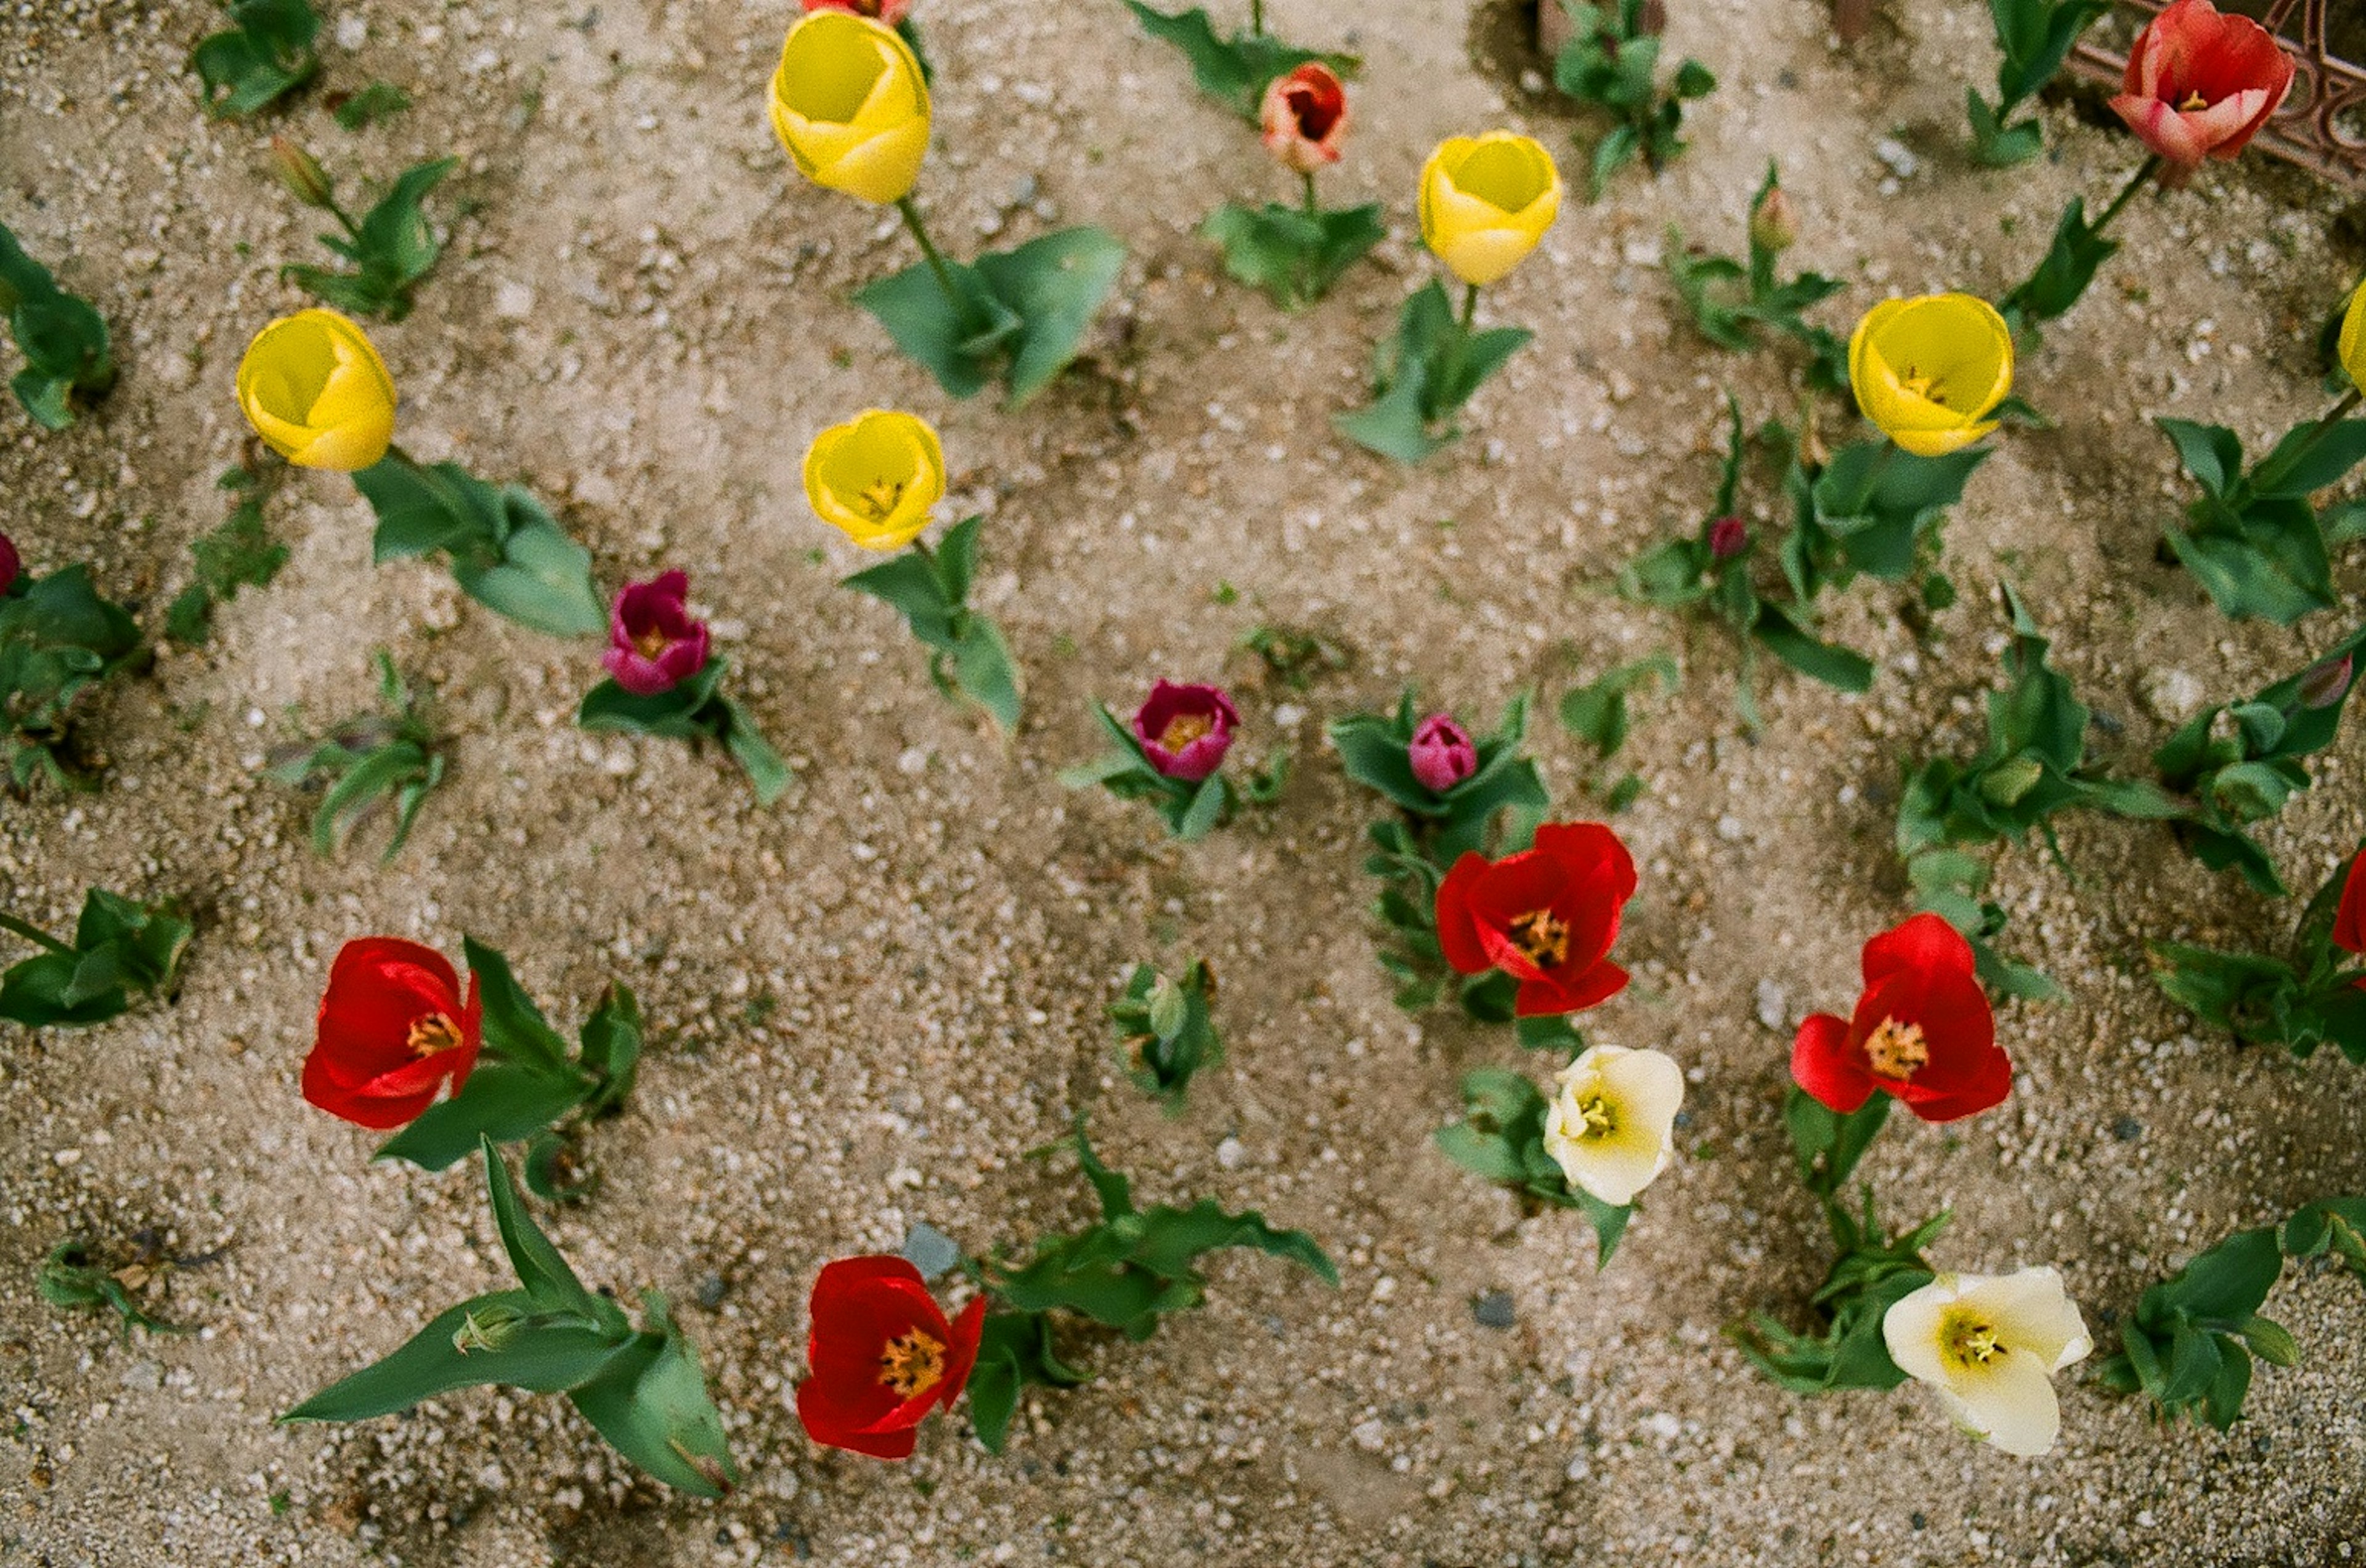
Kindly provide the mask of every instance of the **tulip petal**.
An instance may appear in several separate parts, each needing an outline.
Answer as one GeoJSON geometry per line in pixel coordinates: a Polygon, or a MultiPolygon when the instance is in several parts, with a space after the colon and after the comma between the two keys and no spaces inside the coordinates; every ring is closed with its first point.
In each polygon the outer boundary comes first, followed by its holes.
{"type": "Polygon", "coordinates": [[[1967,940],[1944,917],[1922,911],[1865,942],[1862,956],[1862,976],[1868,987],[1899,972],[1940,971],[1969,976],[1976,974],[1976,956],[1967,940]]]}
{"type": "MultiPolygon", "coordinates": [[[[2361,865],[2366,865],[2366,852],[2353,858],[2344,883],[2330,938],[2334,944],[2354,954],[2366,955],[2366,874],[2361,874],[2361,865]]],[[[2361,288],[2359,298],[2366,299],[2366,288],[2361,288]]],[[[2358,314],[2354,302],[2351,314],[2358,314]]]]}
{"type": "Polygon", "coordinates": [[[1874,1090],[1874,1080],[1849,1047],[1850,1024],[1834,1015],[1819,1013],[1806,1019],[1796,1034],[1791,1060],[1791,1074],[1801,1089],[1830,1110],[1846,1115],[1862,1108],[1874,1090]]]}
{"type": "Polygon", "coordinates": [[[1443,955],[1453,969],[1463,975],[1480,974],[1494,966],[1481,938],[1471,902],[1480,881],[1490,868],[1485,857],[1475,852],[1467,852],[1459,858],[1441,883],[1435,903],[1436,926],[1443,955]]]}
{"type": "Polygon", "coordinates": [[[1943,1324],[1956,1301],[1959,1288],[1958,1276],[1941,1273],[1932,1282],[1906,1295],[1887,1309],[1881,1323],[1884,1344],[1893,1362],[1912,1379],[1937,1387],[1947,1387],[1949,1366],[1941,1340],[1943,1324]]]}
{"type": "Polygon", "coordinates": [[[2010,1349],[1984,1367],[1960,1372],[1952,1382],[1940,1388],[1943,1401],[1964,1426],[1983,1436],[2000,1451],[2019,1457],[2039,1457],[2050,1451],[2059,1433],[2058,1398],[2045,1368],[2027,1353],[2010,1349]]]}
{"type": "Polygon", "coordinates": [[[2059,1272],[2051,1267],[2032,1267],[1980,1280],[1977,1285],[1967,1285],[1958,1299],[1966,1305],[1977,1307],[1996,1330],[1999,1339],[2019,1352],[2026,1352],[2050,1373],[2084,1359],[2093,1348],[2081,1314],[2067,1293],[2059,1272]]]}

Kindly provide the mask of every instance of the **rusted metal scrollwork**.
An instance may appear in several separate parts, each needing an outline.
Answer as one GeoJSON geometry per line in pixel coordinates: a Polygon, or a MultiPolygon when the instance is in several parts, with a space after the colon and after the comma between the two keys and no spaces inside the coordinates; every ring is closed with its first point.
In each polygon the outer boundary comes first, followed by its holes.
{"type": "MultiPolygon", "coordinates": [[[[2294,82],[2282,107],[2261,130],[2253,145],[2302,165],[2349,189],[2366,191],[2366,67],[2333,55],[2328,43],[2328,18],[2334,0],[2273,0],[2259,19],[2279,37],[2296,62],[2294,82]]],[[[2116,87],[2124,78],[2127,56],[2101,45],[2091,35],[2076,49],[2068,63],[2081,75],[2116,87]]],[[[2118,0],[2121,10],[2140,22],[2166,9],[2170,0],[2118,0]]]]}

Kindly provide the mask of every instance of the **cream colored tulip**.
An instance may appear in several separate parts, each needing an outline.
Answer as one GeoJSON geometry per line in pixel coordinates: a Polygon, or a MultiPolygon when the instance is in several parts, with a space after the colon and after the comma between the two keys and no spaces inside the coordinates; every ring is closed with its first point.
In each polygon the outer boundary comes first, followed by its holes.
{"type": "Polygon", "coordinates": [[[1673,1122],[1684,1097],[1684,1074],[1673,1059],[1659,1052],[1600,1044],[1584,1051],[1560,1076],[1545,1121],[1542,1144],[1572,1185],[1613,1206],[1625,1206],[1664,1170],[1673,1157],[1673,1122]]]}
{"type": "Polygon", "coordinates": [[[2092,1347],[2079,1310],[2054,1268],[2036,1266],[2001,1276],[1944,1274],[1890,1306],[1883,1320],[1883,1336],[1892,1360],[1910,1376],[1932,1387],[1950,1414],[1965,1429],[2015,1456],[2034,1457],[2050,1451],[2057,1436],[2060,1412],[2051,1376],[2089,1355],[2092,1347]]]}

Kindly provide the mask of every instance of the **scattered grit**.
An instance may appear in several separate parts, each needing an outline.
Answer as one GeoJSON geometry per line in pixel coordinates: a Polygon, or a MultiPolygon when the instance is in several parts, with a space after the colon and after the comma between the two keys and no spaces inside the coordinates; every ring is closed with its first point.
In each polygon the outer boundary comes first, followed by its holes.
{"type": "MultiPolygon", "coordinates": [[[[1988,18],[1977,0],[1896,4],[1852,53],[1813,0],[1684,0],[1670,48],[1709,63],[1724,84],[1660,180],[1572,206],[1542,250],[1491,292],[1492,317],[1540,336],[1472,408],[1471,435],[1410,473],[1346,448],[1326,415],[1358,397],[1367,346],[1427,269],[1409,230],[1413,174],[1436,137],[1510,122],[1567,149],[1504,8],[1273,0],[1284,34],[1367,59],[1347,161],[1324,184],[1332,201],[1385,199],[1400,230],[1330,302],[1295,318],[1224,282],[1191,230],[1222,199],[1290,194],[1253,140],[1112,2],[1085,7],[921,0],[941,70],[936,148],[921,187],[941,233],[963,245],[1098,220],[1132,260],[1081,373],[1013,418],[983,402],[950,407],[846,299],[907,256],[891,217],[800,185],[765,127],[760,96],[791,0],[332,0],[323,83],[261,125],[208,125],[195,107],[189,44],[216,23],[202,0],[17,0],[0,10],[0,215],[115,322],[126,367],[100,417],[58,437],[0,415],[3,523],[39,570],[84,558],[152,619],[221,512],[214,478],[239,457],[230,371],[248,333],[298,300],[276,267],[314,256],[310,215],[269,175],[267,133],[280,129],[350,179],[450,151],[466,171],[436,200],[454,243],[418,311],[380,333],[420,456],[516,478],[559,505],[605,579],[680,563],[803,778],[802,795],[772,814],[714,760],[667,742],[589,739],[567,723],[590,655],[514,629],[460,600],[432,568],[366,566],[366,513],[334,477],[296,479],[272,506],[295,558],[227,608],[213,643],[122,684],[92,716],[106,788],[0,807],[0,873],[10,907],[65,919],[86,884],[186,898],[202,913],[179,1001],[79,1034],[0,1036],[0,1559],[45,1568],[370,1562],[457,1568],[802,1562],[1536,1565],[2347,1563],[2366,1545],[2366,1294],[2339,1274],[2295,1274],[2268,1310],[2295,1328],[2305,1363],[2264,1372],[2227,1436],[2163,1428],[2074,1376],[2050,1459],[2014,1461],[1960,1439],[1914,1388],[1801,1402],[1754,1374],[1719,1328],[1758,1308],[1795,1312],[1826,1259],[1777,1116],[1789,1028],[1852,996],[1865,935],[1904,902],[1887,845],[1901,758],[1969,746],[1996,674],[1996,583],[2010,576],[2056,635],[2101,739],[2134,757],[2186,711],[2293,669],[2359,614],[2356,594],[2298,636],[2225,623],[2151,545],[2177,491],[2156,412],[2214,418],[2256,439],[2321,406],[2307,344],[2323,312],[2366,265],[2327,188],[2258,157],[2128,215],[2125,253],[2022,368],[2050,433],[2006,432],[1946,535],[1964,601],[1918,641],[1877,583],[1861,586],[1832,624],[1878,650],[1876,691],[1860,700],[1784,676],[1755,742],[1740,733],[1718,637],[1603,592],[1618,562],[1689,525],[1712,486],[1720,386],[1757,420],[1791,403],[1780,354],[1735,358],[1673,321],[1658,260],[1668,225],[1736,251],[1747,199],[1771,155],[1803,212],[1798,260],[1852,283],[1828,311],[1842,326],[1885,291],[1995,290],[2017,277],[2067,197],[2115,186],[2135,144],[2057,107],[2047,157],[2019,172],[1966,168],[1962,92],[1988,81],[1988,18]],[[1667,1048],[1689,1065],[1687,1154],[1598,1278],[1580,1220],[1511,1205],[1426,1145],[1459,1070],[1517,1054],[1500,1033],[1390,1006],[1358,869],[1369,802],[1320,754],[1321,728],[1340,711],[1383,705],[1406,682],[1483,722],[1512,692],[1547,694],[1659,647],[1687,660],[1684,688],[1647,708],[1628,760],[1649,790],[1618,821],[1646,873],[1621,952],[1637,983],[1587,1021],[1598,1040],[1667,1048]],[[369,1166],[367,1135],[310,1111],[295,1078],[329,957],[370,931],[493,942],[569,1024],[611,976],[634,985],[660,1031],[634,1107],[593,1148],[607,1186],[553,1222],[588,1280],[672,1292],[701,1345],[749,1483],[721,1506],[637,1482],[558,1402],[475,1392],[354,1429],[275,1430],[274,1415],[501,1274],[476,1176],[369,1166]],[[802,1364],[804,1291],[829,1256],[887,1247],[924,1218],[975,1248],[1067,1223],[1084,1211],[1072,1172],[1027,1158],[1089,1109],[1105,1150],[1151,1195],[1203,1193],[1306,1227],[1342,1265],[1335,1292],[1254,1257],[1216,1267],[1213,1300],[1144,1347],[1079,1342],[1095,1385],[1027,1405],[1008,1453],[939,1421],[908,1467],[811,1448],[787,1403],[802,1364]],[[871,404],[907,406],[941,423],[962,501],[986,514],[983,598],[1009,631],[1032,686],[1027,731],[1007,750],[928,685],[918,655],[884,608],[833,587],[858,562],[804,512],[795,462],[816,429],[871,404]],[[1159,837],[1148,815],[1057,788],[1057,768],[1092,753],[1088,700],[1128,704],[1156,676],[1225,677],[1250,713],[1250,750],[1293,747],[1304,766],[1281,806],[1194,848],[1159,837]],[[409,850],[317,861],[302,803],[254,772],[265,751],[366,704],[373,645],[433,682],[456,766],[409,850]],[[1100,1012],[1126,966],[1204,955],[1222,976],[1228,1064],[1166,1120],[1114,1073],[1100,1012]],[[75,1234],[220,1259],[173,1274],[148,1304],[197,1332],[119,1340],[38,1300],[32,1274],[53,1242],[75,1234]],[[1353,652],[1299,693],[1261,679],[1241,636],[1259,625],[1315,628],[1353,652]],[[418,106],[361,134],[334,128],[320,96],[383,76],[418,106]]],[[[2142,942],[2272,937],[2289,917],[2137,825],[2079,822],[2067,871],[2024,852],[2002,862],[2012,942],[2068,986],[2070,999],[2009,1010],[2003,1036],[2022,1067],[2014,1099],[1955,1134],[1894,1127],[1867,1164],[1895,1214],[1952,1207],[1937,1253],[1967,1269],[2056,1262],[2097,1323],[2193,1250],[2308,1198],[2366,1188],[2360,1080],[2338,1056],[2303,1065],[2194,1034],[2146,973],[2142,942]]],[[[2319,877],[2365,829],[2357,726],[2269,839],[2293,882],[2319,877]]],[[[1541,728],[1557,795],[1583,814],[1587,762],[1541,728]]]]}

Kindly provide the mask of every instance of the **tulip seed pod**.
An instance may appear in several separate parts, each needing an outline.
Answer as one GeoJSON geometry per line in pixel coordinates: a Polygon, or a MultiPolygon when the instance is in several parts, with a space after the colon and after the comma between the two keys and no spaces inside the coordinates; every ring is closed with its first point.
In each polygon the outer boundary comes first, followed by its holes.
{"type": "Polygon", "coordinates": [[[934,429],[913,414],[873,409],[815,437],[804,460],[804,478],[809,502],[822,520],[840,529],[857,547],[874,551],[896,550],[911,542],[930,525],[931,510],[944,495],[947,480],[941,442],[934,429]]]}
{"type": "Polygon", "coordinates": [[[802,175],[818,185],[881,206],[904,200],[917,182],[930,135],[930,97],[918,59],[892,27],[845,10],[825,9],[807,13],[790,28],[772,85],[770,111],[773,129],[802,175]]]}
{"type": "Polygon", "coordinates": [[[1901,448],[1923,457],[1941,456],[1971,445],[1996,428],[1998,422],[1985,417],[2008,396],[2013,380],[2014,353],[2011,330],[2000,313],[1985,300],[1959,292],[1884,301],[1865,313],[1851,338],[1850,365],[1852,389],[1863,413],[1901,448]]]}
{"type": "Polygon", "coordinates": [[[257,434],[276,452],[296,466],[351,472],[374,466],[385,457],[392,441],[397,392],[386,366],[362,328],[346,317],[324,309],[310,309],[269,323],[253,339],[238,367],[236,389],[240,408],[257,434]]]}
{"type": "Polygon", "coordinates": [[[1419,218],[1424,242],[1464,284],[1482,287],[1504,276],[1535,248],[1557,217],[1561,199],[1562,183],[1549,152],[1533,139],[1508,131],[1493,131],[1477,138],[1450,138],[1439,144],[1423,167],[1419,187],[1419,218]]]}

